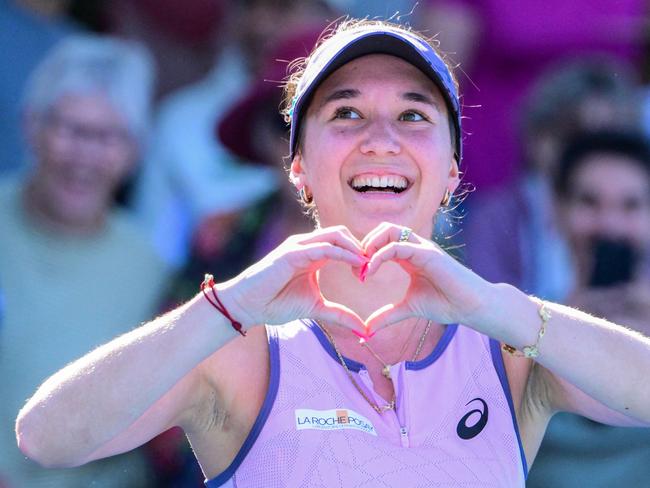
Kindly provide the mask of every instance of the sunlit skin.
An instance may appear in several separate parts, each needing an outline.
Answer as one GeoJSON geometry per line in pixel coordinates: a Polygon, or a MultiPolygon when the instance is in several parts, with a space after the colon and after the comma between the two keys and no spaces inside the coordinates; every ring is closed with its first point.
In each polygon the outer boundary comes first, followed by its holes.
{"type": "Polygon", "coordinates": [[[579,281],[584,282],[590,269],[591,243],[598,236],[621,240],[629,241],[640,249],[647,249],[650,242],[650,176],[639,163],[621,155],[601,153],[589,155],[581,162],[570,181],[568,198],[561,204],[560,213],[563,227],[567,235],[578,266],[579,281]]]}
{"type": "Polygon", "coordinates": [[[37,160],[35,170],[28,183],[26,195],[29,210],[47,224],[53,227],[81,233],[91,233],[100,228],[108,210],[112,205],[114,193],[127,174],[131,171],[135,162],[136,145],[129,132],[124,118],[103,95],[89,93],[62,97],[42,116],[31,115],[29,121],[32,146],[37,160]]]}

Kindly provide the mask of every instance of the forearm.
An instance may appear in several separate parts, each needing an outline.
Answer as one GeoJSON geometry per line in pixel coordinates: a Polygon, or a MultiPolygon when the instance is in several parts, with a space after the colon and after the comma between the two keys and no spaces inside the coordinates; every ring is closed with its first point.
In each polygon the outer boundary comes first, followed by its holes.
{"type": "MultiPolygon", "coordinates": [[[[546,332],[539,344],[539,355],[535,360],[553,373],[610,408],[646,423],[650,423],[650,390],[647,386],[646,372],[650,370],[650,340],[638,333],[604,320],[562,305],[547,303],[546,307],[552,314],[546,326],[546,332]]],[[[539,304],[523,293],[511,286],[501,284],[492,286],[491,296],[475,324],[476,328],[520,350],[525,346],[535,344],[542,321],[538,313],[539,304]]],[[[572,407],[573,398],[556,398],[556,408],[572,407]]]]}
{"type": "MultiPolygon", "coordinates": [[[[222,346],[236,335],[225,318],[213,309],[200,295],[185,305],[134,330],[93,351],[52,376],[37,391],[20,412],[16,426],[19,445],[27,455],[46,465],[70,465],[84,463],[92,453],[127,429],[204,359],[222,346]]],[[[160,430],[164,430],[166,417],[180,414],[184,406],[179,403],[161,415],[155,415],[152,421],[161,423],[160,430]]],[[[151,426],[154,435],[157,427],[151,426]]]]}

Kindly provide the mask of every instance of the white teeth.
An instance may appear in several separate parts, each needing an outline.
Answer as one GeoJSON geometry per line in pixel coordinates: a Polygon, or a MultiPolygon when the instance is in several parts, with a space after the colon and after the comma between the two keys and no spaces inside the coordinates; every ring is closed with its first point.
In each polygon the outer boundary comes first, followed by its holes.
{"type": "Polygon", "coordinates": [[[383,188],[389,188],[403,189],[408,186],[408,182],[405,177],[396,175],[384,175],[380,176],[376,175],[361,175],[354,177],[351,183],[351,186],[356,189],[364,187],[383,188]]]}

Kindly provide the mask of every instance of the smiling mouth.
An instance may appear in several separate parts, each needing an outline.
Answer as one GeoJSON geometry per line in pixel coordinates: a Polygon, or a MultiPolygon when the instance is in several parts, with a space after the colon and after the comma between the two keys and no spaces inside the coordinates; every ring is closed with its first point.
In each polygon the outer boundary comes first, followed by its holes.
{"type": "Polygon", "coordinates": [[[360,175],[352,178],[349,182],[350,187],[355,191],[361,193],[377,192],[380,193],[389,193],[398,194],[404,192],[409,186],[409,181],[405,177],[397,175],[360,175]]]}

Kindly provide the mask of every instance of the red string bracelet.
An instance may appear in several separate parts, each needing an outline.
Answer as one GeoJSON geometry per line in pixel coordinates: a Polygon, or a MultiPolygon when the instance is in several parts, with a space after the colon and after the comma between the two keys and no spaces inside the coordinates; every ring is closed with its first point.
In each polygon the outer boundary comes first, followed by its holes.
{"type": "Polygon", "coordinates": [[[215,308],[230,321],[233,328],[243,336],[246,336],[246,332],[243,328],[242,324],[234,319],[226,309],[222,302],[218,297],[214,288],[215,283],[213,275],[209,274],[205,274],[204,281],[201,283],[200,288],[204,296],[211,305],[215,308]],[[214,300],[210,296],[206,289],[208,288],[211,290],[214,300]]]}

